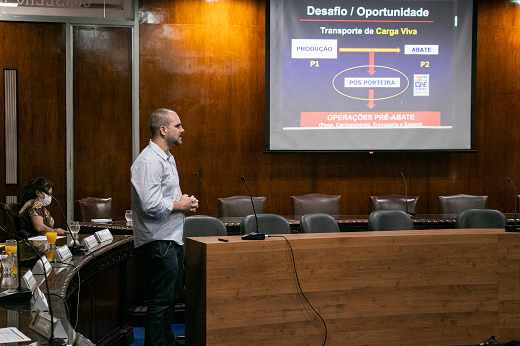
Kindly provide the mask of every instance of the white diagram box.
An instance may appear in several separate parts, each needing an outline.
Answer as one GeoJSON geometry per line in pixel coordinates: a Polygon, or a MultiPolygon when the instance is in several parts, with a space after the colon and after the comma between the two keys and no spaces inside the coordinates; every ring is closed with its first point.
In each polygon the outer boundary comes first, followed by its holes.
{"type": "Polygon", "coordinates": [[[344,88],[362,88],[364,87],[369,88],[400,88],[400,78],[344,78],[344,88]]]}
{"type": "Polygon", "coordinates": [[[437,45],[405,45],[404,48],[404,54],[407,55],[438,55],[439,53],[439,46],[437,45]]]}
{"type": "Polygon", "coordinates": [[[317,39],[292,39],[291,55],[293,59],[337,59],[337,40],[317,39]]]}

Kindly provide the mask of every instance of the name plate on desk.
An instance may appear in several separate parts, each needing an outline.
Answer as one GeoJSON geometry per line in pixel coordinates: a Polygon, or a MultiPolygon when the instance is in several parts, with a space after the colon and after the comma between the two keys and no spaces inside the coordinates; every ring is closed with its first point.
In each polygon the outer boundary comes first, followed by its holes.
{"type": "MultiPolygon", "coordinates": [[[[35,315],[29,326],[29,328],[43,336],[48,339],[51,335],[51,318],[50,314],[38,310],[35,315]]],[[[68,337],[61,322],[58,318],[53,317],[52,319],[54,328],[54,337],[56,338],[63,339],[68,341],[68,337]]]]}
{"type": "Polygon", "coordinates": [[[113,237],[108,228],[95,232],[94,234],[96,238],[99,243],[102,243],[113,240],[113,237]]]}
{"type": "Polygon", "coordinates": [[[97,248],[99,244],[94,235],[92,235],[83,239],[82,243],[80,244],[83,246],[85,246],[86,251],[90,251],[97,248]]]}
{"type": "Polygon", "coordinates": [[[42,256],[40,259],[42,260],[38,260],[33,268],[33,274],[37,275],[40,274],[44,274],[48,276],[52,270],[52,267],[46,256],[42,256]]]}
{"type": "Polygon", "coordinates": [[[22,278],[21,282],[21,286],[24,288],[30,289],[33,292],[38,285],[36,279],[35,279],[31,270],[27,270],[27,271],[22,278]]]}
{"type": "Polygon", "coordinates": [[[48,311],[49,308],[47,299],[46,298],[42,291],[41,291],[38,286],[34,292],[32,297],[31,300],[31,310],[32,312],[36,312],[37,310],[44,311],[48,311]]]}
{"type": "Polygon", "coordinates": [[[65,261],[71,258],[72,256],[72,254],[67,245],[63,245],[63,246],[58,247],[55,252],[52,259],[56,261],[65,261]]]}

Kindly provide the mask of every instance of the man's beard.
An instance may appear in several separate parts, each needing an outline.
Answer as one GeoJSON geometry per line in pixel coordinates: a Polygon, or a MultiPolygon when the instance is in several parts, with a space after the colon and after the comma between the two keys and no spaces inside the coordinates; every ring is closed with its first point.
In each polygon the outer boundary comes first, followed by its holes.
{"type": "Polygon", "coordinates": [[[169,147],[178,146],[181,144],[181,138],[180,135],[178,139],[176,139],[169,137],[166,138],[166,142],[169,147]]]}

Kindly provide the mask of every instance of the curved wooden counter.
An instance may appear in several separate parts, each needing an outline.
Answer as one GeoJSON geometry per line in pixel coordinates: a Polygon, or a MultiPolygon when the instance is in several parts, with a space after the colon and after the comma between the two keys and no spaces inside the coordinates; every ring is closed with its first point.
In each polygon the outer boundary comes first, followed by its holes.
{"type": "Polygon", "coordinates": [[[115,236],[111,243],[102,246],[92,252],[73,256],[71,263],[75,267],[69,266],[56,273],[63,266],[58,263],[53,263],[54,271],[49,277],[49,284],[51,292],[56,294],[66,300],[68,307],[70,324],[76,326],[75,330],[88,338],[97,345],[111,345],[117,342],[123,346],[133,343],[133,328],[128,324],[126,316],[127,304],[127,263],[133,252],[133,236],[115,236]],[[79,290],[80,296],[78,307],[78,286],[81,282],[79,290]]]}
{"type": "MultiPolygon", "coordinates": [[[[128,271],[128,263],[133,253],[133,236],[116,236],[111,243],[103,245],[89,253],[81,253],[72,257],[67,265],[57,262],[51,262],[53,268],[48,277],[49,288],[54,316],[60,319],[69,337],[68,344],[87,345],[114,345],[128,346],[133,342],[133,328],[128,324],[126,314],[127,307],[128,271]]],[[[45,341],[44,337],[29,329],[32,316],[28,304],[17,311],[8,306],[0,307],[0,328],[8,326],[17,328],[34,341],[45,341]]],[[[35,279],[40,283],[39,288],[45,295],[46,287],[42,274],[36,274],[33,267],[22,267],[22,274],[29,269],[33,271],[35,279]]],[[[0,290],[16,287],[18,281],[14,278],[2,279],[0,290]]],[[[57,246],[65,245],[66,238],[57,240],[57,246]]],[[[33,252],[28,246],[25,250],[33,252]]]]}

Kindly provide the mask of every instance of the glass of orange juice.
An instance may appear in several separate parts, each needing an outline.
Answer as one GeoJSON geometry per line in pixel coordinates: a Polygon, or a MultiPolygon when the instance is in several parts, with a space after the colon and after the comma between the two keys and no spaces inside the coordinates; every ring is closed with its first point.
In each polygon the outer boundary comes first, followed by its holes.
{"type": "Polygon", "coordinates": [[[12,258],[12,266],[8,272],[14,276],[17,274],[16,261],[17,245],[17,241],[12,239],[8,239],[5,243],[5,252],[8,256],[12,258]]]}
{"type": "Polygon", "coordinates": [[[49,247],[50,250],[55,250],[56,246],[55,245],[57,237],[57,232],[53,230],[54,231],[48,232],[46,233],[46,237],[48,242],[50,246],[49,247]]]}
{"type": "Polygon", "coordinates": [[[46,256],[47,260],[51,261],[53,258],[55,250],[50,249],[50,250],[47,251],[46,256]]]}
{"type": "Polygon", "coordinates": [[[11,239],[7,239],[5,245],[5,252],[11,256],[15,256],[17,252],[17,244],[16,240],[11,239]]]}
{"type": "Polygon", "coordinates": [[[14,262],[14,258],[11,252],[11,256],[7,254],[5,250],[0,253],[0,260],[2,265],[3,271],[3,277],[9,277],[12,273],[12,267],[14,262]]]}

